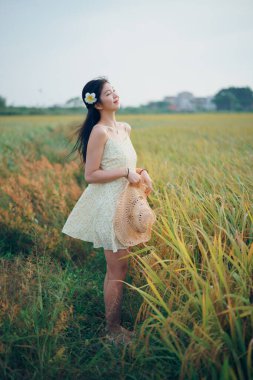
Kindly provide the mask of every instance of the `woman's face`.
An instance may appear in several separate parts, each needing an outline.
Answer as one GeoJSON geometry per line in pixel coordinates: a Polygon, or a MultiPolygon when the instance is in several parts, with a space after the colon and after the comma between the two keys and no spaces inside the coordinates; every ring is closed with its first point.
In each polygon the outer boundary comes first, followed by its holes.
{"type": "Polygon", "coordinates": [[[115,89],[110,83],[106,82],[103,87],[100,97],[102,104],[103,109],[106,110],[110,110],[114,111],[118,109],[120,105],[119,100],[119,96],[116,91],[115,89]]]}

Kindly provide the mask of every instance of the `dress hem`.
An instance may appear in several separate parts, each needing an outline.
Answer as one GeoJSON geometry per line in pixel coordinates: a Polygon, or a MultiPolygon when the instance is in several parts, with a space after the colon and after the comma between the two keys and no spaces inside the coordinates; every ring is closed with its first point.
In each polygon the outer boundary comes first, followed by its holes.
{"type": "Polygon", "coordinates": [[[81,240],[85,242],[91,243],[93,244],[93,248],[102,248],[106,250],[112,250],[114,254],[115,253],[120,249],[127,249],[130,247],[122,246],[120,247],[115,250],[113,249],[115,248],[109,248],[105,247],[102,245],[95,245],[94,241],[85,239],[86,238],[82,238],[73,234],[70,234],[66,232],[60,231],[63,233],[73,238],[81,240]]]}

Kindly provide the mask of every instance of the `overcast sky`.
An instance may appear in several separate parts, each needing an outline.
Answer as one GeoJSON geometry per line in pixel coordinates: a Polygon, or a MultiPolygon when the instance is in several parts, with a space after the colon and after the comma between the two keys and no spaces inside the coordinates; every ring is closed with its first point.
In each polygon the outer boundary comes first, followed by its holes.
{"type": "Polygon", "coordinates": [[[91,0],[0,0],[1,59],[0,82],[0,95],[6,98],[8,105],[44,105],[61,104],[73,97],[81,96],[82,88],[86,82],[99,76],[106,76],[118,92],[122,106],[143,104],[152,100],[162,100],[164,96],[175,95],[182,91],[190,91],[196,96],[209,96],[228,86],[249,86],[253,89],[253,0],[122,0],[91,0]]]}

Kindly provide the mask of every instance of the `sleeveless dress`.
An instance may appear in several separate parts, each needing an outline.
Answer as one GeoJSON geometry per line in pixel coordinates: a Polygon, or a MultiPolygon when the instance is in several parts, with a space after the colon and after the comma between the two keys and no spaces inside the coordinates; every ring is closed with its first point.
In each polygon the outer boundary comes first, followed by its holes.
{"type": "MultiPolygon", "coordinates": [[[[90,183],[86,188],[78,200],[68,217],[63,227],[62,232],[74,238],[80,239],[88,242],[92,242],[94,248],[98,248],[102,247],[107,250],[111,250],[116,253],[118,249],[127,249],[128,247],[123,246],[116,237],[113,226],[113,219],[116,208],[116,202],[120,194],[124,189],[128,182],[128,178],[122,177],[115,180],[103,183],[90,183]]],[[[130,138],[129,134],[120,140],[109,136],[105,144],[100,166],[101,169],[106,170],[121,167],[129,167],[129,169],[135,171],[137,160],[137,155],[130,138]]]]}

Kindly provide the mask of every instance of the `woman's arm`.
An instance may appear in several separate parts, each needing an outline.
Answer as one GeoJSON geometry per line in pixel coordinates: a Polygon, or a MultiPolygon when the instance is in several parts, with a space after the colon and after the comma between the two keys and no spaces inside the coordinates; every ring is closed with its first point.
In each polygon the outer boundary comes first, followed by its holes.
{"type": "Polygon", "coordinates": [[[85,179],[87,183],[102,183],[109,182],[122,177],[127,177],[128,169],[125,167],[116,168],[108,170],[101,170],[100,166],[105,144],[108,138],[106,132],[101,128],[95,128],[90,135],[87,147],[87,154],[85,168],[85,179]]]}

